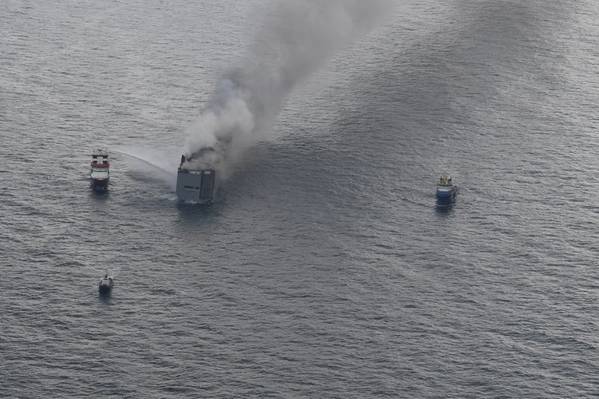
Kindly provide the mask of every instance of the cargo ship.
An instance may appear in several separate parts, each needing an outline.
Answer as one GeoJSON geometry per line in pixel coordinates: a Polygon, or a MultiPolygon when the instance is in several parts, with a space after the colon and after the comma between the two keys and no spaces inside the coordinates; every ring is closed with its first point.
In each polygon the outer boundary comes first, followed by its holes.
{"type": "MultiPolygon", "coordinates": [[[[176,193],[179,200],[183,202],[203,205],[207,205],[212,203],[214,199],[214,195],[216,187],[216,170],[208,165],[204,162],[199,162],[196,156],[188,156],[182,155],[180,165],[177,172],[177,180],[176,193]]],[[[207,151],[211,151],[209,148],[207,151]]]]}
{"type": "Polygon", "coordinates": [[[108,190],[109,178],[110,173],[109,170],[110,164],[109,166],[108,153],[103,150],[95,150],[92,155],[90,178],[90,184],[92,189],[97,192],[104,192],[108,190]]]}

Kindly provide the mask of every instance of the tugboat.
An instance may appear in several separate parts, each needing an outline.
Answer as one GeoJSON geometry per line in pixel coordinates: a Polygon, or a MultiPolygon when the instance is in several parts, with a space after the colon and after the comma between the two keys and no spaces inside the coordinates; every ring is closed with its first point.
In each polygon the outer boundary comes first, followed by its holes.
{"type": "Polygon", "coordinates": [[[108,276],[108,274],[104,274],[106,275],[100,280],[99,285],[99,294],[102,295],[109,295],[111,292],[114,284],[112,276],[108,276]]]}
{"type": "Polygon", "coordinates": [[[441,176],[437,184],[436,195],[437,200],[437,204],[442,205],[448,205],[452,204],[455,200],[457,194],[458,188],[453,185],[452,176],[441,176]]]}
{"type": "Polygon", "coordinates": [[[91,182],[90,184],[93,190],[97,192],[104,192],[108,190],[109,176],[109,166],[108,153],[103,150],[96,150],[92,155],[90,178],[91,182]]]}

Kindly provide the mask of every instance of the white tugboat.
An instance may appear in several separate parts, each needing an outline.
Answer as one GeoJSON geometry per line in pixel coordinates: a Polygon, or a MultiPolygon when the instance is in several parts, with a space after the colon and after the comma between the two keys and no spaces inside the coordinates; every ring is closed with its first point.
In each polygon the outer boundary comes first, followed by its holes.
{"type": "Polygon", "coordinates": [[[103,150],[97,150],[92,154],[91,169],[90,175],[91,185],[92,189],[98,192],[104,192],[108,190],[109,176],[109,169],[110,167],[108,157],[108,153],[103,150]]]}

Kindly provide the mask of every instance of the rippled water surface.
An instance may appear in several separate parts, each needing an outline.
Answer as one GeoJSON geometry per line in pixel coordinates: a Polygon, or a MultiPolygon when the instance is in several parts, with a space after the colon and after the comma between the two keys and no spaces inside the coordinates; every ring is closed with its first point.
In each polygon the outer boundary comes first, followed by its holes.
{"type": "Polygon", "coordinates": [[[344,50],[292,93],[274,128],[277,138],[252,148],[220,188],[218,202],[208,209],[176,205],[173,176],[188,127],[206,102],[220,73],[241,58],[258,25],[267,1],[105,0],[101,1],[9,0],[0,3],[0,274],[0,397],[118,397],[161,398],[201,397],[428,398],[578,398],[599,396],[599,270],[599,117],[599,7],[595,1],[503,0],[397,1],[396,12],[375,30],[344,50]],[[105,145],[113,155],[110,194],[98,197],[88,189],[89,152],[105,145]],[[455,207],[444,211],[434,208],[434,183],[441,173],[451,173],[461,188],[455,207]],[[116,275],[116,286],[109,300],[97,297],[97,282],[107,269],[116,275]]]}

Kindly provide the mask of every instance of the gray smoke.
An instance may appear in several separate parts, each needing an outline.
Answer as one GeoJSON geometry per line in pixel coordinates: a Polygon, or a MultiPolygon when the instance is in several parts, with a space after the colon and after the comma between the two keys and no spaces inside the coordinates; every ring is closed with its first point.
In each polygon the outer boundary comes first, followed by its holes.
{"type": "Polygon", "coordinates": [[[196,121],[189,127],[185,154],[192,167],[213,167],[221,169],[236,159],[240,153],[257,142],[268,138],[272,133],[271,127],[285,100],[295,86],[319,68],[337,51],[350,43],[360,35],[370,30],[391,7],[391,0],[272,0],[272,13],[266,20],[264,28],[259,32],[247,58],[237,67],[227,72],[220,80],[207,106],[196,121]]]}

